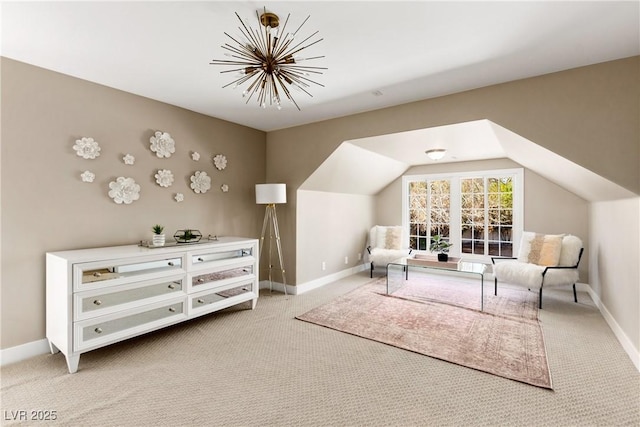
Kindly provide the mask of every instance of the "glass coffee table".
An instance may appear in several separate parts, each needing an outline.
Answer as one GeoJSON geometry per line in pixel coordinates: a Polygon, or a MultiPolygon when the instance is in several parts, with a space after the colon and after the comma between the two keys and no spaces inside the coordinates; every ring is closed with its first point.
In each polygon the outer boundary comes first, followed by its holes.
{"type": "Polygon", "coordinates": [[[448,262],[439,262],[436,257],[417,255],[414,257],[407,257],[399,259],[387,265],[387,280],[386,293],[391,296],[407,284],[410,276],[410,272],[416,272],[424,274],[435,274],[454,277],[462,277],[475,279],[479,279],[480,283],[480,310],[484,312],[484,273],[488,265],[477,261],[450,257],[448,262]]]}

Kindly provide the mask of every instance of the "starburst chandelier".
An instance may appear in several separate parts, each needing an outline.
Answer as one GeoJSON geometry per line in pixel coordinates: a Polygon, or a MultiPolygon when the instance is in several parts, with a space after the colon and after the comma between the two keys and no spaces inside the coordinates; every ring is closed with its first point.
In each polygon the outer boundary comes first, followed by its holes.
{"type": "Polygon", "coordinates": [[[279,17],[264,8],[263,13],[255,12],[258,23],[263,27],[258,30],[253,29],[241,19],[237,12],[235,14],[240,22],[240,36],[232,37],[228,32],[223,33],[235,44],[226,43],[221,47],[227,51],[224,55],[233,58],[229,60],[212,60],[211,65],[221,65],[233,67],[220,73],[235,73],[235,80],[223,86],[236,88],[247,82],[248,86],[241,95],[247,99],[246,104],[255,96],[260,107],[275,106],[281,110],[283,99],[288,99],[300,110],[292,94],[292,89],[301,91],[312,97],[308,89],[313,84],[324,87],[325,86],[311,79],[311,75],[320,75],[327,68],[303,65],[299,63],[325,57],[323,56],[301,57],[302,51],[320,42],[322,38],[317,39],[318,31],[303,39],[297,34],[310,17],[309,15],[294,32],[287,32],[290,13],[281,28],[279,17]]]}

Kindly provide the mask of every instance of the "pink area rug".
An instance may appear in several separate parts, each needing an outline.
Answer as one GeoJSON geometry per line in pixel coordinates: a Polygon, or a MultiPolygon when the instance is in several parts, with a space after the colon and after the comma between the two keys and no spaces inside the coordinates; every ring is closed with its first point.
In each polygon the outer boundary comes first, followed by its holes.
{"type": "Polygon", "coordinates": [[[537,296],[535,292],[502,288],[497,296],[492,295],[493,286],[485,283],[484,311],[480,311],[480,282],[441,276],[412,274],[408,281],[402,281],[392,295],[386,295],[386,278],[377,279],[295,318],[300,320],[319,325],[499,376],[536,386],[551,389],[552,385],[541,326],[538,321],[537,296]]]}

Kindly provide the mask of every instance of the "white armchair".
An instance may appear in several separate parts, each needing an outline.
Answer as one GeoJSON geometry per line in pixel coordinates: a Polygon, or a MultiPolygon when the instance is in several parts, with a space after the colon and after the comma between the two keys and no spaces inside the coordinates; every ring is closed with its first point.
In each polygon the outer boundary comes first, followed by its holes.
{"type": "Polygon", "coordinates": [[[403,237],[403,228],[400,226],[382,226],[376,225],[370,229],[367,248],[369,263],[370,261],[370,277],[373,277],[373,272],[376,267],[385,268],[390,263],[399,259],[407,256],[411,253],[411,249],[402,247],[403,237]]]}
{"type": "Polygon", "coordinates": [[[542,289],[554,286],[573,285],[574,302],[577,302],[576,283],[579,277],[578,267],[583,251],[582,241],[578,237],[571,235],[545,235],[524,231],[517,258],[492,257],[494,280],[494,291],[497,296],[497,286],[499,281],[526,287],[530,289],[539,289],[539,308],[542,308],[542,289]]]}

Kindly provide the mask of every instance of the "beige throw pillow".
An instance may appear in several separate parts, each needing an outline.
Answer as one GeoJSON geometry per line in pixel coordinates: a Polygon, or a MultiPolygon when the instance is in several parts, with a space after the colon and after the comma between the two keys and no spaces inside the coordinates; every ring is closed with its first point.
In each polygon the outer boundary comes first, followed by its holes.
{"type": "Polygon", "coordinates": [[[562,245],[562,240],[565,235],[547,235],[530,232],[524,232],[522,238],[521,246],[519,251],[518,260],[521,262],[531,263],[543,266],[557,266],[559,262],[562,245]]]}
{"type": "Polygon", "coordinates": [[[387,249],[392,249],[397,250],[401,249],[402,241],[402,226],[377,226],[376,235],[376,247],[387,249]]]}

